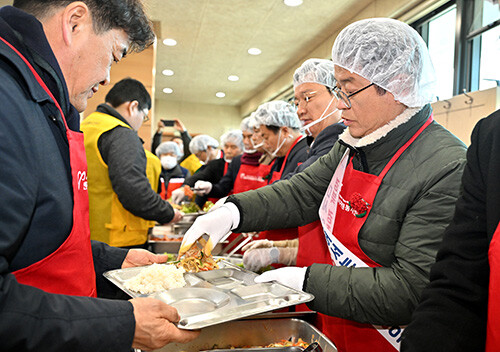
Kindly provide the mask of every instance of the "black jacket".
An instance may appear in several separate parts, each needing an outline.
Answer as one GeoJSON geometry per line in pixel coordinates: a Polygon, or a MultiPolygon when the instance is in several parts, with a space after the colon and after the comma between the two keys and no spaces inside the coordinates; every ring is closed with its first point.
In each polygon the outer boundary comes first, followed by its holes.
{"type": "MultiPolygon", "coordinates": [[[[46,92],[40,87],[24,62],[4,43],[0,41],[0,164],[2,168],[0,172],[0,350],[8,351],[129,351],[134,334],[135,324],[132,305],[126,301],[94,299],[90,298],[50,294],[30,286],[19,284],[12,273],[46,257],[64,242],[71,230],[73,205],[68,143],[62,118],[46,92]]],[[[61,105],[71,129],[79,130],[79,115],[70,104],[65,81],[43,31],[42,25],[32,16],[11,7],[2,7],[0,11],[0,36],[7,40],[21,52],[39,73],[61,105]]],[[[128,251],[115,248],[94,241],[92,246],[98,291],[99,295],[113,295],[117,292],[102,275],[104,271],[120,267],[128,251]]]]}
{"type": "Polygon", "coordinates": [[[346,127],[343,123],[336,123],[326,127],[320,132],[317,137],[313,141],[312,137],[307,137],[306,142],[307,140],[308,145],[307,154],[307,158],[302,164],[298,165],[294,171],[287,174],[281,179],[289,179],[294,175],[304,170],[309,166],[313,164],[318,158],[328,153],[332,148],[338,139],[339,135],[343,132],[346,127]]]}
{"type": "MultiPolygon", "coordinates": [[[[198,171],[189,177],[185,180],[184,184],[194,188],[196,181],[201,180],[210,182],[213,184],[217,184],[224,174],[225,165],[226,163],[222,157],[218,159],[212,160],[198,169],[198,171]]],[[[198,206],[202,207],[208,198],[207,196],[196,196],[195,202],[198,206]]]]}
{"type": "Polygon", "coordinates": [[[447,229],[435,263],[430,274],[430,284],[423,292],[420,303],[412,317],[412,321],[403,334],[402,351],[460,351],[475,352],[484,351],[486,335],[487,309],[489,275],[488,252],[489,244],[500,219],[500,189],[499,185],[500,165],[500,110],[478,122],[472,134],[470,146],[467,153],[467,161],[462,180],[462,194],[457,202],[453,221],[447,229]]]}
{"type": "MultiPolygon", "coordinates": [[[[147,161],[142,142],[135,130],[121,126],[118,126],[100,135],[98,142],[98,148],[103,160],[107,165],[110,180],[113,190],[117,195],[120,202],[126,210],[134,215],[148,220],[152,220],[162,223],[168,223],[174,218],[174,211],[171,205],[166,201],[153,189],[146,175],[146,169],[147,161]]],[[[96,111],[112,116],[128,125],[128,123],[117,111],[107,104],[100,104],[96,111]]]]}
{"type": "MultiPolygon", "coordinates": [[[[285,179],[288,174],[294,172],[295,169],[307,159],[308,155],[308,146],[306,138],[302,138],[292,149],[289,154],[280,179],[285,179]]],[[[285,156],[281,157],[277,157],[273,163],[270,172],[268,176],[269,182],[274,172],[278,172],[280,171],[285,158],[285,156]]]]}

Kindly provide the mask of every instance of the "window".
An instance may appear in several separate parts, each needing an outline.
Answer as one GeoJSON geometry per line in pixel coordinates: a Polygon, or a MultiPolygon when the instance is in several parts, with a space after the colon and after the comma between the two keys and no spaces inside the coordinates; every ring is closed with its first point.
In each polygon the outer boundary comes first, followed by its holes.
{"type": "Polygon", "coordinates": [[[453,0],[433,11],[412,25],[421,34],[428,46],[438,79],[437,96],[441,99],[446,99],[454,95],[461,94],[463,90],[470,91],[487,89],[495,86],[500,85],[500,73],[497,62],[500,55],[500,15],[499,0],[453,0]],[[456,27],[457,21],[461,25],[456,27]]]}

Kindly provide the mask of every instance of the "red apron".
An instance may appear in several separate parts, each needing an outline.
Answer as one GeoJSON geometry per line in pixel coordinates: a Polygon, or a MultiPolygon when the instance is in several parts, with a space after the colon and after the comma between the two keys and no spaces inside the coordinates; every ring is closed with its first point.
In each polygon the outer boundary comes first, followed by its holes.
{"type": "Polygon", "coordinates": [[[500,224],[499,224],[490,243],[488,255],[490,269],[488,309],[487,328],[486,347],[485,352],[494,352],[499,350],[500,342],[500,301],[497,296],[498,292],[500,292],[500,224]]]}
{"type": "Polygon", "coordinates": [[[233,194],[241,193],[246,191],[251,190],[257,189],[266,185],[267,183],[260,174],[260,165],[255,165],[241,164],[240,168],[235,180],[233,187],[233,194]]]}
{"type": "MultiPolygon", "coordinates": [[[[294,239],[298,237],[298,228],[288,228],[286,229],[277,229],[273,230],[261,231],[259,235],[259,239],[266,239],[272,241],[286,240],[290,239],[294,239]]],[[[304,136],[299,136],[294,142],[289,149],[283,161],[281,168],[279,172],[275,171],[272,173],[271,178],[269,184],[281,179],[283,172],[287,162],[288,157],[290,153],[295,146],[304,136]]]]}
{"type": "Polygon", "coordinates": [[[50,97],[55,104],[65,124],[69,147],[73,194],[73,227],[70,234],[62,245],[52,253],[43,259],[27,267],[13,272],[19,283],[36,287],[48,292],[68,295],[96,297],[96,284],[90,237],[88,210],[87,165],[83,137],[83,133],[70,130],[67,125],[61,108],[56,100],[41,78],[31,65],[22,54],[4,39],[0,37],[2,41],[12,49],[27,65],[40,85],[50,97]]]}
{"type": "MultiPolygon", "coordinates": [[[[400,148],[378,176],[361,172],[353,169],[352,164],[352,157],[349,161],[347,150],[338,166],[325,195],[319,211],[324,233],[320,235],[316,226],[316,236],[309,234],[312,243],[315,239],[316,245],[324,245],[325,241],[320,241],[320,237],[325,238],[333,265],[351,267],[382,267],[364,253],[358,244],[358,234],[368,217],[376,195],[384,177],[400,156],[433,120],[431,115],[426,122],[412,137],[405,145],[400,148]]],[[[323,331],[335,344],[340,352],[383,352],[399,350],[400,340],[403,329],[399,327],[384,327],[358,323],[353,321],[324,315],[321,320],[323,331]]],[[[314,250],[309,253],[314,254],[321,251],[314,250]]]]}

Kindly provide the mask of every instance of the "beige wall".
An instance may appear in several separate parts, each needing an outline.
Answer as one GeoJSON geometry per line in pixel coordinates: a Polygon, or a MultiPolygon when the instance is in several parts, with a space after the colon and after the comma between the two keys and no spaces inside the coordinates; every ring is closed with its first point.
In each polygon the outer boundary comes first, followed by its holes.
{"type": "Polygon", "coordinates": [[[434,119],[448,129],[464,142],[466,145],[470,145],[470,136],[477,121],[489,115],[500,107],[500,89],[497,87],[482,91],[477,91],[465,94],[458,95],[450,99],[433,103],[434,119]]]}
{"type": "MultiPolygon", "coordinates": [[[[241,120],[238,107],[231,106],[204,104],[200,104],[162,100],[156,99],[155,114],[157,120],[164,119],[180,119],[191,134],[207,134],[217,139],[225,132],[231,129],[238,129],[240,125],[241,120]]],[[[165,128],[165,134],[175,131],[173,128],[165,128]]]]}

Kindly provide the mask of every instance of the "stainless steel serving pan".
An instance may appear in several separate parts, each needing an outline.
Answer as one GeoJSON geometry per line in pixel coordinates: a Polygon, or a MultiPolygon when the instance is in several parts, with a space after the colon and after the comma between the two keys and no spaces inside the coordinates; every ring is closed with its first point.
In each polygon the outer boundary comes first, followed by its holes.
{"type": "Polygon", "coordinates": [[[258,275],[225,261],[219,262],[220,269],[195,273],[185,273],[184,278],[187,284],[185,287],[172,289],[148,295],[129,290],[124,287],[125,281],[139,274],[145,267],[140,267],[121,269],[105,272],[104,276],[132,297],[153,297],[163,301],[177,309],[181,317],[177,327],[190,330],[198,329],[277,309],[310,301],[314,298],[311,294],[289,288],[276,282],[260,283],[255,283],[254,278],[258,275]]]}
{"type": "MultiPolygon", "coordinates": [[[[258,320],[241,320],[229,322],[214,326],[209,327],[202,329],[199,337],[191,342],[183,344],[175,343],[167,345],[161,349],[155,350],[155,352],[176,352],[180,351],[189,352],[195,352],[214,349],[227,349],[232,347],[253,346],[265,346],[283,340],[290,340],[295,342],[300,338],[308,343],[318,342],[324,352],[337,352],[337,349],[331,341],[317,329],[305,321],[298,319],[262,319],[258,320]]],[[[260,349],[261,352],[267,349],[260,349]]]]}

